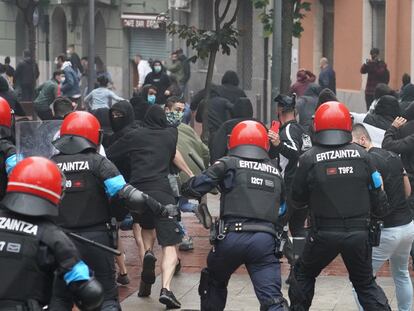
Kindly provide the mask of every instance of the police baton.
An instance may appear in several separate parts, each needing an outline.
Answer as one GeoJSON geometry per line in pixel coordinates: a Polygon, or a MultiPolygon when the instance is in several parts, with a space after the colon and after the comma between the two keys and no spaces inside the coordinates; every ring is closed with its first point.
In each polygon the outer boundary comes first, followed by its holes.
{"type": "Polygon", "coordinates": [[[67,232],[67,235],[77,240],[85,243],[111,253],[117,256],[121,256],[121,252],[120,251],[102,244],[92,240],[86,238],[77,234],[71,232],[67,232]]]}
{"type": "Polygon", "coordinates": [[[189,152],[188,155],[191,159],[201,171],[204,171],[205,169],[204,164],[199,162],[199,161],[194,155],[192,152],[189,152]]]}

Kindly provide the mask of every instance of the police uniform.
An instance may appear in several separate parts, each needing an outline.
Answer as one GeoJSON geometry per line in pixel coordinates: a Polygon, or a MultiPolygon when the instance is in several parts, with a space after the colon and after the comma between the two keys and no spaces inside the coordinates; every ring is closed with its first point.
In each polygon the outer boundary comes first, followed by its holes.
{"type": "MultiPolygon", "coordinates": [[[[251,279],[262,310],[284,310],[285,301],[281,293],[281,283],[280,264],[275,252],[277,246],[275,228],[278,218],[278,207],[284,199],[283,180],[276,166],[271,163],[265,150],[255,146],[236,146],[232,148],[230,143],[229,156],[220,159],[200,175],[192,178],[183,185],[183,195],[193,197],[200,197],[215,187],[219,186],[222,192],[220,203],[220,222],[217,239],[207,258],[207,267],[202,271],[199,290],[201,298],[201,310],[206,311],[224,310],[227,296],[227,284],[232,274],[240,265],[245,264],[251,279]],[[245,147],[250,148],[258,148],[252,152],[260,151],[258,156],[241,149],[245,147]]],[[[243,121],[233,129],[231,137],[235,136],[240,129],[240,124],[260,124],[254,121],[243,121]]],[[[261,125],[263,129],[263,138],[268,142],[266,129],[261,125]]]]}
{"type": "Polygon", "coordinates": [[[8,175],[16,164],[17,160],[16,155],[16,149],[13,143],[9,139],[3,138],[0,141],[0,200],[3,198],[6,192],[7,180],[8,175]]]}
{"type": "Polygon", "coordinates": [[[346,107],[342,104],[335,102],[330,102],[321,105],[315,115],[315,145],[301,156],[292,187],[292,199],[303,204],[308,204],[310,212],[312,227],[307,239],[302,255],[296,262],[289,290],[289,295],[291,303],[291,310],[309,310],[314,294],[315,279],[326,266],[340,254],[349,273],[349,277],[365,310],[390,310],[386,296],[380,287],[376,284],[373,274],[371,262],[371,254],[372,248],[369,241],[368,224],[372,214],[381,215],[387,211],[386,195],[381,189],[381,178],[370,162],[367,152],[361,147],[355,144],[350,144],[351,138],[352,120],[346,107]]]}
{"type": "Polygon", "coordinates": [[[65,289],[73,296],[77,306],[85,310],[91,310],[100,306],[103,299],[102,287],[90,275],[88,266],[82,261],[76,247],[61,229],[43,216],[53,216],[58,214],[58,204],[61,197],[62,186],[61,185],[62,177],[61,173],[54,163],[44,158],[34,157],[24,159],[14,168],[9,181],[6,195],[0,205],[0,271],[2,278],[0,285],[0,311],[40,311],[48,304],[52,294],[52,287],[54,276],[63,281],[65,289]]]}
{"type": "MultiPolygon", "coordinates": [[[[126,183],[123,177],[113,163],[96,152],[100,142],[100,123],[92,114],[85,112],[73,112],[65,118],[60,129],[60,138],[53,142],[54,146],[61,152],[52,158],[65,175],[67,192],[61,203],[60,214],[55,220],[59,225],[86,238],[110,247],[114,247],[117,240],[116,234],[112,234],[118,229],[110,227],[110,210],[109,199],[118,197],[125,199],[126,205],[134,210],[142,213],[146,210],[145,206],[149,207],[153,213],[164,213],[164,217],[170,216],[166,207],[126,183]]],[[[101,310],[106,311],[116,311],[120,310],[117,287],[115,279],[115,263],[113,255],[100,249],[81,244],[75,241],[82,257],[92,268],[98,281],[102,284],[105,293],[104,300],[101,310]]],[[[65,289],[62,281],[56,280],[50,310],[72,310],[72,297],[65,289]]],[[[174,214],[178,213],[176,206],[172,208],[174,214]]]]}
{"type": "Polygon", "coordinates": [[[61,280],[65,274],[71,271],[76,264],[81,260],[76,248],[69,238],[63,233],[61,229],[49,221],[35,217],[29,217],[10,212],[1,205],[0,216],[0,271],[2,278],[0,285],[0,310],[18,310],[16,306],[21,306],[25,310],[30,310],[28,306],[36,303],[43,307],[48,304],[52,294],[53,272],[58,266],[58,276],[61,280]]]}
{"type": "MultiPolygon", "coordinates": [[[[55,219],[56,223],[65,229],[112,248],[114,244],[109,226],[110,220],[110,207],[108,197],[112,197],[125,185],[125,181],[113,163],[94,151],[90,151],[73,155],[58,154],[52,157],[66,177],[66,194],[61,204],[60,215],[55,219]]],[[[105,300],[102,310],[119,310],[118,292],[115,277],[115,269],[114,256],[108,252],[74,241],[83,259],[94,270],[97,280],[103,285],[105,292],[105,300]]],[[[55,290],[51,305],[51,310],[71,310],[73,304],[71,297],[67,292],[62,281],[56,281],[55,290]]]]}

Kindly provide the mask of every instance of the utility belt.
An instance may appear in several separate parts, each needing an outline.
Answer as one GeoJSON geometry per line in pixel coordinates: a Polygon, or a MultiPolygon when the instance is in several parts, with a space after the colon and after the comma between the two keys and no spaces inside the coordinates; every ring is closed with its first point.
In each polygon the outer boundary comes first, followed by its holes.
{"type": "Polygon", "coordinates": [[[115,217],[112,217],[110,221],[110,222],[85,227],[73,228],[67,228],[66,231],[70,231],[75,233],[96,232],[102,231],[103,232],[107,232],[110,238],[112,248],[117,249],[118,247],[118,225],[117,221],[115,217]]]}
{"type": "Polygon", "coordinates": [[[267,225],[259,223],[251,223],[243,221],[229,221],[225,222],[224,220],[220,219],[216,219],[213,225],[210,230],[210,242],[213,246],[216,241],[223,240],[229,232],[262,232],[271,234],[274,238],[279,238],[279,236],[275,229],[267,225]]]}
{"type": "Polygon", "coordinates": [[[0,300],[0,311],[42,311],[43,309],[39,303],[36,300],[30,299],[25,302],[10,300],[0,300]]]}
{"type": "Polygon", "coordinates": [[[328,231],[357,231],[361,230],[363,231],[368,229],[370,222],[368,218],[336,218],[332,219],[328,218],[316,218],[316,217],[312,219],[312,225],[315,230],[328,231]]]}
{"type": "Polygon", "coordinates": [[[352,218],[346,219],[335,219],[317,218],[313,218],[314,225],[313,223],[314,230],[329,231],[342,231],[346,232],[353,231],[368,231],[368,241],[371,246],[379,246],[380,242],[381,232],[382,227],[383,229],[383,221],[372,219],[352,218]]]}

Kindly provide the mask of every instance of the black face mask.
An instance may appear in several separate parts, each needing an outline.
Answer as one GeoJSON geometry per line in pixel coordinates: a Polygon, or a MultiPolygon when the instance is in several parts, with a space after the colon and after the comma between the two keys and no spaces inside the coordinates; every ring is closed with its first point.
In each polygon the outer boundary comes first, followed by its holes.
{"type": "Polygon", "coordinates": [[[127,125],[126,118],[125,116],[121,116],[123,117],[119,117],[115,118],[111,117],[111,126],[114,132],[117,132],[121,130],[127,125]]]}

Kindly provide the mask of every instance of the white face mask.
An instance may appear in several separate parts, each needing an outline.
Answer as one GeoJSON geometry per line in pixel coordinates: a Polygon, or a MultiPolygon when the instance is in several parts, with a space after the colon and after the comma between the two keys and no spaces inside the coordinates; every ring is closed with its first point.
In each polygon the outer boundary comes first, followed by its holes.
{"type": "Polygon", "coordinates": [[[65,77],[62,77],[60,82],[63,83],[65,81],[65,77]]]}

